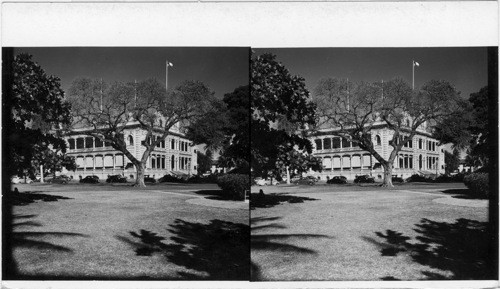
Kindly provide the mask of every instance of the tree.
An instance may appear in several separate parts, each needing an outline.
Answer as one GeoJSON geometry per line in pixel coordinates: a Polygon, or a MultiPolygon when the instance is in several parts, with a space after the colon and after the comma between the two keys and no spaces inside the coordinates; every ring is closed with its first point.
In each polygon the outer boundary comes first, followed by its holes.
{"type": "Polygon", "coordinates": [[[184,130],[188,125],[213,110],[214,94],[204,83],[196,81],[185,81],[174,89],[167,92],[164,86],[154,79],[143,81],[137,84],[116,82],[108,85],[100,81],[82,78],[74,81],[70,89],[68,99],[71,103],[73,108],[72,112],[74,119],[73,128],[83,128],[82,133],[97,138],[123,153],[135,167],[137,174],[135,186],[145,187],[144,176],[147,161],[155,147],[163,141],[171,134],[172,130],[184,130]],[[144,149],[141,158],[136,158],[127,148],[127,144],[124,138],[124,132],[128,124],[136,124],[147,133],[141,143],[144,149]]]}
{"type": "Polygon", "coordinates": [[[445,151],[445,168],[446,174],[449,174],[457,170],[458,170],[460,163],[460,154],[458,150],[456,149],[454,149],[452,153],[445,151]]]}
{"type": "Polygon", "coordinates": [[[32,56],[27,54],[19,54],[14,59],[12,69],[13,76],[9,94],[4,97],[10,110],[10,124],[4,123],[4,129],[6,129],[7,143],[11,151],[12,161],[9,165],[14,174],[24,175],[27,171],[32,172],[33,164],[39,150],[58,150],[65,153],[66,147],[65,142],[57,132],[58,127],[70,123],[70,104],[64,101],[64,93],[60,86],[60,79],[54,76],[48,76],[40,66],[32,60],[32,56]]]}
{"type": "Polygon", "coordinates": [[[384,170],[384,177],[383,186],[392,187],[392,173],[394,160],[405,144],[413,139],[418,130],[426,127],[430,127],[433,123],[456,113],[459,102],[459,94],[451,84],[445,81],[438,81],[432,80],[428,82],[418,91],[413,91],[408,83],[398,78],[382,84],[362,82],[356,83],[343,79],[327,78],[321,80],[314,91],[314,100],[317,106],[318,125],[316,129],[329,128],[334,128],[336,134],[350,141],[356,142],[360,148],[368,152],[379,161],[384,170]],[[371,132],[375,125],[385,125],[392,133],[392,137],[388,144],[393,148],[386,159],[374,148],[371,132]]]}
{"type": "Polygon", "coordinates": [[[264,54],[251,59],[251,111],[252,115],[251,124],[251,165],[255,174],[264,176],[275,170],[280,153],[280,146],[285,145],[299,151],[311,153],[313,147],[307,137],[303,134],[303,130],[315,123],[315,105],[309,99],[309,92],[305,87],[305,79],[299,76],[292,76],[284,66],[276,60],[276,56],[271,54],[264,54]]]}
{"type": "Polygon", "coordinates": [[[225,94],[222,102],[217,103],[215,109],[204,117],[200,119],[187,130],[186,136],[192,140],[197,144],[205,144],[207,150],[214,151],[218,151],[221,153],[218,164],[223,167],[230,168],[236,168],[242,170],[249,167],[250,160],[249,153],[250,149],[249,126],[249,86],[240,86],[230,93],[225,94]]]}
{"type": "Polygon", "coordinates": [[[197,171],[199,175],[203,174],[210,170],[212,165],[212,155],[211,151],[206,151],[206,153],[204,155],[201,151],[197,151],[197,171]]]}
{"type": "Polygon", "coordinates": [[[290,143],[283,145],[279,147],[280,152],[277,158],[276,165],[277,172],[281,176],[283,170],[286,174],[287,184],[290,184],[291,177],[290,172],[301,174],[310,170],[318,171],[322,172],[322,165],[319,159],[310,154],[298,151],[292,147],[290,143]]]}
{"type": "Polygon", "coordinates": [[[467,150],[467,156],[468,164],[475,167],[480,166],[487,166],[489,162],[489,156],[495,145],[491,139],[491,133],[488,119],[489,117],[490,100],[489,88],[488,86],[481,88],[477,93],[472,93],[467,101],[463,101],[459,108],[459,113],[450,116],[437,123],[433,136],[443,144],[452,143],[454,148],[463,149],[467,150]]]}
{"type": "Polygon", "coordinates": [[[4,265],[2,270],[3,276],[15,277],[17,273],[17,266],[12,254],[13,243],[10,237],[13,231],[13,223],[12,202],[7,193],[12,190],[10,180],[10,175],[25,175],[26,171],[30,169],[37,154],[36,147],[59,149],[63,152],[66,148],[64,140],[54,133],[60,126],[70,122],[70,105],[64,101],[64,95],[60,85],[60,79],[54,76],[49,76],[40,65],[33,61],[33,56],[26,54],[13,55],[13,49],[5,48],[2,51],[2,130],[3,138],[2,161],[3,177],[2,190],[3,194],[2,211],[3,252],[2,259],[4,265]]]}

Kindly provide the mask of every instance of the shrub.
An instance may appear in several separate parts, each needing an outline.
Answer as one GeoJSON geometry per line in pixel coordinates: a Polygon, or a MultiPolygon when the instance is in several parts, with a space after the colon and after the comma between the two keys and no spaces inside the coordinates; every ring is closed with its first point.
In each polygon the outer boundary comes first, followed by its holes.
{"type": "Polygon", "coordinates": [[[193,176],[186,181],[189,183],[216,183],[217,181],[217,176],[212,174],[207,176],[197,175],[193,176]]]}
{"type": "Polygon", "coordinates": [[[488,198],[489,194],[489,178],[488,173],[472,173],[464,177],[464,183],[469,189],[472,196],[477,197],[484,198],[488,198]]]}
{"type": "Polygon", "coordinates": [[[227,174],[218,177],[217,182],[218,186],[223,190],[223,194],[228,197],[235,199],[243,200],[244,198],[245,190],[250,190],[250,179],[249,175],[245,174],[227,174]]]}
{"type": "Polygon", "coordinates": [[[184,179],[178,178],[178,177],[166,174],[161,178],[157,181],[161,183],[166,182],[180,183],[184,183],[185,181],[184,179]]]}
{"type": "Polygon", "coordinates": [[[411,176],[405,181],[410,182],[427,182],[431,181],[430,179],[425,177],[426,176],[417,175],[419,174],[415,174],[411,176]]]}
{"type": "Polygon", "coordinates": [[[438,176],[435,180],[435,182],[440,183],[459,182],[463,182],[464,180],[464,176],[466,176],[462,173],[457,173],[459,174],[451,175],[442,175],[438,176]]]}

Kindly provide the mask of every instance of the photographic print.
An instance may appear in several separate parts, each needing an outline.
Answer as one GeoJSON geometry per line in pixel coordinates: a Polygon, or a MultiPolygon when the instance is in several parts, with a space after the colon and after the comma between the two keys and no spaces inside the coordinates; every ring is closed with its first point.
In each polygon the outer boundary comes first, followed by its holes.
{"type": "Polygon", "coordinates": [[[248,201],[245,196],[249,187],[249,129],[248,48],[160,47],[141,48],[125,47],[33,47],[33,48],[3,48],[3,180],[3,278],[10,280],[249,280],[249,246],[248,201]]]}
{"type": "Polygon", "coordinates": [[[252,148],[251,233],[252,281],[300,281],[323,280],[337,281],[440,280],[497,280],[495,249],[496,243],[496,215],[489,211],[489,200],[496,192],[495,152],[497,148],[496,131],[497,84],[496,79],[497,49],[481,47],[447,48],[302,48],[254,49],[251,64],[252,121],[251,126],[252,148]]]}

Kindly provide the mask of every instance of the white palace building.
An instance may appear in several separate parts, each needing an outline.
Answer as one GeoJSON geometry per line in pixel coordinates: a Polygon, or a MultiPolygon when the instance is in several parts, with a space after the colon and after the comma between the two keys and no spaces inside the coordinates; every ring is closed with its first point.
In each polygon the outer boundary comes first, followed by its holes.
{"type": "MultiPolygon", "coordinates": [[[[102,180],[107,178],[107,176],[119,174],[131,179],[136,179],[136,171],[134,166],[123,153],[113,148],[99,139],[84,134],[85,128],[75,130],[65,137],[68,149],[66,154],[75,158],[77,167],[76,171],[71,171],[63,170],[63,174],[67,175],[76,179],[91,175],[96,175],[102,180]]],[[[190,141],[180,132],[178,126],[174,126],[171,130],[170,136],[160,143],[151,154],[147,162],[145,175],[151,177],[158,179],[166,174],[177,175],[187,175],[196,174],[197,168],[197,151],[196,146],[192,146],[190,141]]],[[[146,131],[140,128],[139,124],[132,122],[126,125],[124,135],[128,150],[139,160],[146,148],[140,143],[146,139],[146,131]]]]}
{"type": "MultiPolygon", "coordinates": [[[[323,169],[322,173],[310,171],[308,175],[319,177],[323,180],[336,176],[344,176],[351,181],[358,175],[370,175],[374,177],[376,181],[383,181],[383,169],[379,162],[372,156],[368,152],[361,149],[354,143],[340,137],[336,135],[336,129],[323,129],[314,137],[310,139],[313,145],[313,155],[321,160],[323,165],[323,169]]],[[[430,133],[423,130],[418,130],[416,135],[402,149],[396,158],[394,162],[393,176],[405,178],[409,177],[414,174],[427,175],[438,175],[444,173],[444,147],[438,145],[438,141],[432,138],[430,133]]],[[[384,125],[380,124],[372,129],[371,135],[375,149],[384,159],[388,158],[393,149],[389,144],[389,140],[392,139],[393,132],[384,125]]]]}

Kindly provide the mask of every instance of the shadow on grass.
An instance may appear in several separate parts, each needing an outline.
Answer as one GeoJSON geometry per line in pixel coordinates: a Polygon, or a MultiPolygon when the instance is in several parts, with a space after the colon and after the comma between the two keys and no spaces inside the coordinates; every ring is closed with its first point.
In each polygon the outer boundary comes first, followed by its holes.
{"type": "MultiPolygon", "coordinates": [[[[54,244],[43,240],[43,237],[57,237],[61,238],[66,237],[88,237],[88,235],[78,233],[64,232],[40,231],[15,231],[10,234],[12,247],[11,250],[17,248],[29,248],[33,255],[40,254],[44,251],[48,250],[52,253],[56,252],[61,253],[70,253],[74,251],[71,248],[64,246],[54,244]]],[[[38,215],[14,215],[12,226],[13,228],[24,227],[22,228],[31,227],[43,227],[41,223],[29,219],[34,218],[38,215]],[[16,222],[16,220],[23,220],[20,222],[16,222]]],[[[6,279],[13,280],[39,280],[51,277],[55,277],[61,279],[70,279],[74,276],[63,277],[65,276],[38,276],[26,275],[18,273],[18,268],[10,272],[16,272],[3,277],[6,279]]]]}
{"type": "Polygon", "coordinates": [[[193,280],[248,280],[250,268],[249,243],[249,225],[240,224],[218,220],[211,220],[209,224],[195,223],[177,219],[167,230],[174,235],[167,241],[156,233],[144,229],[137,232],[129,232],[133,239],[117,235],[118,239],[131,245],[138,256],[151,256],[155,254],[161,254],[166,258],[166,262],[172,263],[201,273],[191,273],[183,271],[178,272],[182,279],[193,280]]]}
{"type": "Polygon", "coordinates": [[[50,202],[54,202],[60,199],[71,199],[71,198],[55,195],[46,194],[42,194],[38,191],[19,192],[13,191],[15,192],[10,192],[4,195],[4,200],[13,206],[24,206],[33,203],[37,201],[50,202]]]}
{"type": "Polygon", "coordinates": [[[268,194],[252,193],[250,199],[250,209],[252,210],[256,208],[270,208],[285,202],[292,203],[303,203],[304,201],[308,201],[319,200],[312,198],[304,197],[289,195],[285,193],[275,194],[268,194]]]}
{"type": "Polygon", "coordinates": [[[452,275],[426,271],[422,272],[428,280],[443,280],[447,279],[456,280],[494,280],[498,278],[498,274],[493,271],[495,261],[491,250],[493,237],[488,232],[488,223],[461,218],[451,223],[433,221],[425,218],[413,229],[419,234],[416,238],[417,242],[409,242],[411,238],[395,231],[389,230],[384,233],[380,232],[374,232],[382,241],[368,237],[363,238],[367,241],[379,246],[382,256],[395,256],[399,253],[404,252],[410,255],[413,261],[426,266],[451,273],[452,275]]]}
{"type": "Polygon", "coordinates": [[[206,199],[221,200],[235,200],[235,198],[231,196],[224,195],[222,190],[201,190],[194,192],[199,195],[204,195],[206,199]]]}
{"type": "Polygon", "coordinates": [[[471,193],[469,189],[447,189],[449,190],[445,190],[441,191],[445,194],[449,194],[454,196],[451,197],[455,198],[464,199],[474,199],[481,200],[485,200],[489,199],[481,196],[475,196],[471,193]]]}
{"type": "MultiPolygon", "coordinates": [[[[321,238],[333,238],[329,236],[320,234],[260,234],[254,232],[264,229],[284,229],[288,227],[273,221],[281,219],[281,217],[259,217],[255,218],[251,218],[251,229],[252,233],[251,238],[251,251],[275,251],[283,253],[310,254],[317,254],[317,251],[311,249],[290,244],[287,244],[286,241],[296,239],[321,238]],[[261,224],[265,222],[273,222],[266,224],[261,224]]],[[[263,280],[260,266],[256,264],[252,260],[251,267],[251,281],[259,281],[263,280]]]]}

